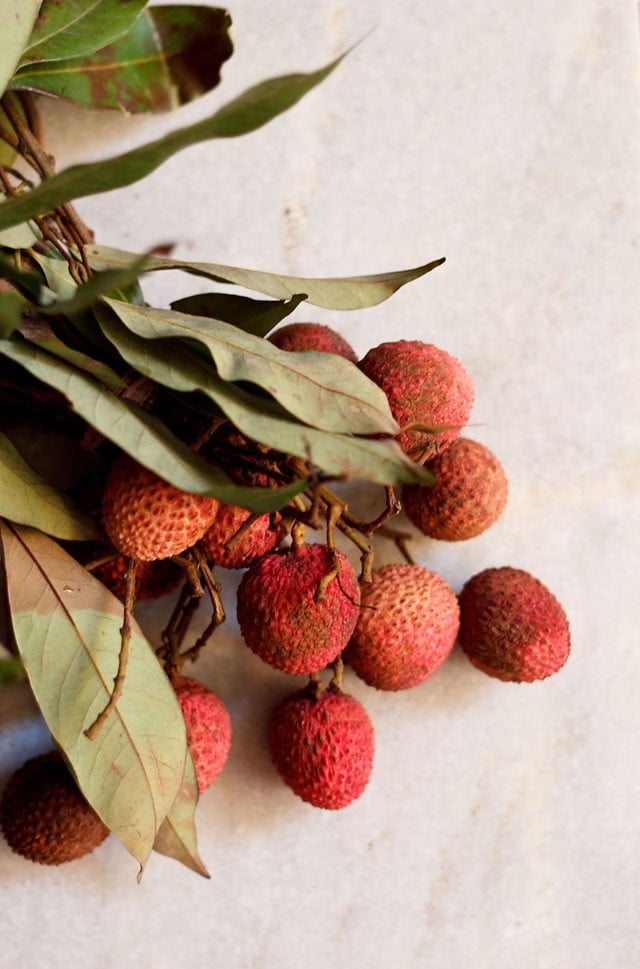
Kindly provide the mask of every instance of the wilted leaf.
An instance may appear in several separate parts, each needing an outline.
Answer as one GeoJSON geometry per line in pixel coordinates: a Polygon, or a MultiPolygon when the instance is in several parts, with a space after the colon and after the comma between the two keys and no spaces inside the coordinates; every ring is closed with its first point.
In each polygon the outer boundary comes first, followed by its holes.
{"type": "Polygon", "coordinates": [[[0,523],[9,605],[15,641],[36,700],[55,742],[62,750],[86,799],[143,868],[147,860],[159,829],[175,801],[182,782],[187,747],[184,721],[174,690],[139,628],[134,622],[122,695],[97,736],[90,741],[84,733],[105,705],[111,693],[121,645],[122,603],[52,540],[40,532],[0,523]]]}
{"type": "Polygon", "coordinates": [[[3,0],[0,9],[0,96],[4,93],[28,42],[40,7],[40,0],[3,0]]]}
{"type": "Polygon", "coordinates": [[[195,812],[198,801],[198,790],[193,760],[187,750],[183,782],[171,810],[159,830],[152,848],[157,852],[180,862],[190,869],[206,878],[210,877],[198,853],[195,820],[195,812]]]}
{"type": "Polygon", "coordinates": [[[330,74],[343,58],[339,57],[320,70],[306,74],[287,75],[260,83],[218,110],[212,117],[169,133],[148,144],[101,162],[73,166],[43,181],[37,188],[9,200],[0,207],[0,229],[10,227],[50,210],[67,201],[116,189],[133,183],[143,178],[176,153],[190,146],[206,140],[239,136],[259,128],[292,106],[330,74]]]}
{"type": "Polygon", "coordinates": [[[229,323],[257,336],[263,337],[280,322],[294,311],[297,306],[306,299],[306,294],[299,294],[285,300],[258,300],[248,297],[233,294],[213,293],[204,293],[181,298],[171,303],[171,308],[179,312],[221,320],[229,323]]]}
{"type": "Polygon", "coordinates": [[[101,534],[89,516],[75,505],[69,497],[52,486],[27,464],[11,442],[4,434],[0,433],[0,517],[5,517],[16,523],[31,526],[57,538],[72,541],[81,541],[99,538],[101,534]]]}
{"type": "MultiPolygon", "coordinates": [[[[168,270],[179,270],[206,277],[218,282],[234,284],[280,299],[294,298],[296,294],[306,293],[307,302],[329,309],[349,310],[369,307],[384,301],[404,285],[426,274],[444,263],[446,259],[440,258],[417,268],[380,274],[340,278],[317,278],[291,277],[277,274],[210,263],[190,262],[159,256],[149,256],[145,271],[168,270]]],[[[88,246],[87,253],[92,266],[99,270],[127,265],[135,258],[134,254],[103,246],[88,246]]]]}
{"type": "Polygon", "coordinates": [[[207,462],[192,451],[155,418],[113,394],[95,380],[24,341],[0,340],[0,353],[24,367],[34,376],[64,394],[75,412],[89,424],[143,465],[153,470],[165,480],[186,491],[214,496],[226,503],[237,504],[257,512],[273,511],[281,507],[307,485],[304,479],[289,486],[277,489],[242,487],[234,484],[223,471],[207,462]]]}
{"type": "Polygon", "coordinates": [[[388,440],[375,440],[317,430],[294,421],[274,402],[255,396],[219,378],[210,364],[187,347],[174,342],[165,345],[162,341],[154,343],[136,336],[115,319],[101,316],[101,324],[105,333],[130,365],[168,387],[179,392],[200,391],[210,398],[244,435],[267,446],[301,458],[329,474],[345,478],[361,478],[384,484],[397,484],[401,482],[429,482],[430,476],[407,458],[395,442],[388,440]]]}
{"type": "Polygon", "coordinates": [[[168,6],[145,10],[127,32],[113,43],[85,55],[61,60],[47,60],[21,68],[11,81],[10,87],[56,96],[93,109],[116,109],[131,113],[169,111],[212,89],[219,83],[221,65],[231,55],[232,47],[228,34],[230,19],[225,11],[206,7],[168,6]]]}
{"type": "Polygon", "coordinates": [[[271,343],[224,322],[150,307],[136,307],[115,300],[104,299],[131,332],[146,339],[176,337],[196,341],[206,346],[214,361],[219,375],[226,381],[248,381],[267,391],[292,414],[311,426],[331,431],[359,434],[385,433],[396,434],[399,429],[391,414],[386,394],[349,361],[332,354],[282,351],[271,343]]]}
{"type": "Polygon", "coordinates": [[[63,0],[43,0],[37,21],[20,62],[20,66],[41,60],[55,60],[89,54],[111,43],[130,29],[149,0],[63,0]]]}

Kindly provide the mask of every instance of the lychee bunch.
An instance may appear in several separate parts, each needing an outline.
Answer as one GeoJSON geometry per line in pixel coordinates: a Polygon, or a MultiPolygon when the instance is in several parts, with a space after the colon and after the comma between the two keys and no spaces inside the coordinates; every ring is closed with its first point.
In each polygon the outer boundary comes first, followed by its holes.
{"type": "Polygon", "coordinates": [[[547,677],[561,668],[567,660],[570,649],[570,636],[568,622],[562,606],[545,585],[526,571],[512,567],[488,568],[473,576],[464,586],[459,597],[461,616],[459,639],[461,647],[474,665],[489,675],[505,681],[530,682],[547,677]]]}
{"type": "MultiPolygon", "coordinates": [[[[136,599],[147,600],[159,598],[177,587],[184,575],[183,571],[178,564],[169,560],[161,560],[150,562],[140,562],[136,570],[135,589],[136,599]]],[[[126,593],[128,560],[128,556],[118,555],[93,570],[93,574],[119,599],[124,600],[126,593]]]]}
{"type": "Polygon", "coordinates": [[[77,859],[89,853],[107,838],[109,830],[82,795],[61,756],[56,750],[26,761],[10,778],[0,800],[0,828],[13,851],[34,862],[47,865],[57,865],[77,859]]]}
{"type": "Polygon", "coordinates": [[[305,674],[318,671],[336,659],[351,635],[358,616],[360,593],[357,577],[346,555],[323,544],[302,545],[282,551],[274,551],[256,560],[243,576],[237,591],[237,617],[244,640],[251,650],[267,663],[284,672],[296,674],[305,674]]]}
{"type": "Polygon", "coordinates": [[[285,325],[272,333],[269,337],[269,341],[279,348],[286,351],[321,351],[336,354],[344,357],[355,363],[358,356],[348,342],[336,331],[330,327],[319,323],[307,323],[299,322],[285,325]]]}
{"type": "Polygon", "coordinates": [[[358,700],[331,685],[317,696],[303,690],[288,696],[277,705],[270,715],[267,731],[269,751],[275,767],[286,784],[303,800],[317,807],[334,810],[345,807],[360,796],[368,783],[372,769],[374,753],[374,731],[367,712],[358,700]]]}
{"type": "MultiPolygon", "coordinates": [[[[213,521],[200,541],[200,547],[208,559],[214,563],[230,569],[246,568],[255,559],[273,549],[278,540],[277,528],[272,526],[271,516],[267,514],[256,516],[251,522],[252,512],[235,505],[221,503],[213,521]]],[[[280,517],[277,513],[272,517],[275,526],[280,517]]]]}
{"type": "Polygon", "coordinates": [[[454,357],[433,345],[417,341],[400,340],[383,343],[369,350],[359,365],[361,370],[385,392],[394,418],[403,430],[396,438],[401,448],[416,461],[430,460],[452,443],[468,420],[474,399],[474,391],[470,376],[460,362],[454,357]],[[426,429],[410,428],[412,424],[424,425],[426,429]]]}
{"type": "Polygon", "coordinates": [[[424,534],[432,538],[449,541],[461,541],[477,536],[494,524],[502,513],[507,502],[508,482],[503,467],[495,455],[485,446],[465,437],[458,437],[440,454],[427,463],[427,468],[434,474],[435,482],[432,486],[406,484],[402,490],[402,500],[407,517],[424,534]]]}
{"type": "Polygon", "coordinates": [[[170,484],[126,455],[122,455],[113,465],[106,480],[102,498],[102,520],[104,529],[115,548],[124,555],[143,561],[150,561],[167,558],[179,554],[196,543],[206,531],[217,513],[219,503],[215,498],[187,493],[170,484]]]}
{"type": "Polygon", "coordinates": [[[373,571],[371,581],[361,583],[361,608],[353,635],[344,653],[344,659],[366,683],[380,690],[403,690],[419,684],[432,674],[445,660],[455,644],[459,626],[459,609],[456,595],[441,576],[418,565],[390,564],[373,571]]]}
{"type": "Polygon", "coordinates": [[[223,702],[213,691],[194,679],[181,676],[174,685],[175,690],[185,721],[187,736],[187,744],[194,763],[198,787],[200,793],[207,789],[215,780],[224,766],[230,749],[232,734],[231,720],[227,709],[223,702]]]}

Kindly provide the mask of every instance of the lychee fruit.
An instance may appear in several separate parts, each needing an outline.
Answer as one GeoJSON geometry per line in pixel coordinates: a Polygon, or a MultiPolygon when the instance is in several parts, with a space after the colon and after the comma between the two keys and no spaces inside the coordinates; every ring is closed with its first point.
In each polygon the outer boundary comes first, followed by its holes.
{"type": "Polygon", "coordinates": [[[372,580],[361,584],[361,608],[353,635],[342,657],[367,684],[381,690],[397,691],[417,685],[430,676],[445,660],[455,644],[459,626],[459,609],[456,595],[441,576],[418,565],[390,564],[373,571],[372,580]]]}
{"type": "MultiPolygon", "coordinates": [[[[148,600],[159,598],[176,588],[184,576],[184,572],[177,563],[167,560],[161,560],[150,562],[139,562],[136,572],[135,591],[135,599],[148,600]]],[[[119,555],[92,570],[92,574],[102,582],[119,599],[124,600],[126,596],[128,557],[119,555]]]]}
{"type": "Polygon", "coordinates": [[[508,482],[502,465],[492,452],[482,444],[464,437],[459,437],[426,465],[434,475],[435,483],[431,486],[409,484],[402,487],[402,499],[405,512],[412,523],[424,534],[432,538],[449,541],[459,541],[475,537],[493,525],[502,513],[507,502],[508,482]]]}
{"type": "Polygon", "coordinates": [[[284,672],[295,674],[306,674],[321,670],[335,659],[347,643],[357,620],[360,597],[357,576],[347,557],[337,549],[334,554],[325,544],[311,544],[268,553],[254,562],[243,576],[237,591],[237,614],[241,632],[248,647],[267,663],[284,672]]]}
{"type": "Polygon", "coordinates": [[[459,639],[461,647],[474,665],[489,675],[505,681],[530,682],[545,678],[559,670],[567,660],[570,649],[570,637],[568,621],[563,608],[548,588],[526,571],[510,567],[488,568],[473,576],[464,586],[459,597],[461,616],[459,639]]]}
{"type": "Polygon", "coordinates": [[[268,336],[269,341],[279,348],[286,351],[321,351],[336,354],[344,357],[355,363],[358,359],[356,353],[347,341],[337,332],[330,327],[319,323],[300,322],[285,325],[268,336]]]}
{"type": "Polygon", "coordinates": [[[230,749],[232,732],[230,716],[222,700],[211,690],[194,679],[181,676],[174,685],[175,690],[185,721],[187,736],[187,744],[194,763],[198,787],[200,793],[207,789],[217,777],[225,764],[230,749]]]}
{"type": "Polygon", "coordinates": [[[185,492],[168,483],[154,473],[123,454],[113,465],[107,477],[102,498],[102,520],[104,529],[115,548],[124,555],[143,561],[150,561],[167,558],[179,554],[196,543],[206,531],[218,510],[219,502],[213,498],[185,492]]]}
{"type": "Polygon", "coordinates": [[[0,827],[11,849],[31,861],[48,865],[58,865],[81,857],[89,853],[107,838],[109,830],[84,798],[63,759],[56,750],[26,761],[10,778],[0,800],[0,827]]]}
{"type": "Polygon", "coordinates": [[[367,712],[357,699],[331,686],[316,696],[303,689],[287,697],[276,706],[270,716],[267,729],[268,745],[272,761],[283,780],[301,799],[317,807],[334,810],[346,807],[361,795],[369,780],[373,764],[374,750],[374,731],[367,712]]]}
{"type": "MultiPolygon", "coordinates": [[[[227,504],[220,504],[214,520],[200,541],[200,547],[208,559],[214,563],[229,569],[245,568],[256,558],[272,550],[278,541],[277,528],[271,528],[271,518],[269,514],[260,515],[249,521],[252,516],[251,512],[238,506],[227,504]]],[[[280,516],[276,513],[273,523],[276,524],[280,516]]]]}
{"type": "Polygon", "coordinates": [[[416,461],[429,460],[449,446],[467,422],[472,408],[474,392],[471,380],[463,365],[454,357],[433,345],[418,341],[400,340],[381,344],[369,350],[359,365],[361,370],[385,392],[394,418],[403,430],[396,438],[401,448],[416,461]],[[414,424],[424,425],[423,429],[410,427],[414,424]]]}

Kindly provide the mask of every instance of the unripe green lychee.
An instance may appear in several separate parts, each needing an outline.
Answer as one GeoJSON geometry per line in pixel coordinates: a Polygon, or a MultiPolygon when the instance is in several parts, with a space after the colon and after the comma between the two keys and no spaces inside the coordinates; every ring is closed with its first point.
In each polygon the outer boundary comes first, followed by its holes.
{"type": "Polygon", "coordinates": [[[195,680],[187,677],[180,677],[174,685],[176,694],[184,717],[187,734],[187,742],[194,764],[200,794],[209,787],[217,777],[226,762],[231,743],[232,732],[230,716],[223,702],[214,692],[195,680]]]}
{"type": "Polygon", "coordinates": [[[107,838],[110,832],[82,795],[61,756],[56,750],[26,761],[10,778],[0,800],[0,828],[13,851],[34,862],[49,865],[58,865],[81,857],[89,853],[107,838]]]}
{"type": "MultiPolygon", "coordinates": [[[[200,541],[200,546],[205,556],[214,563],[230,569],[246,568],[258,557],[273,549],[278,539],[277,528],[271,528],[271,518],[269,514],[259,515],[249,522],[252,512],[238,506],[221,503],[213,521],[200,541]]],[[[276,513],[274,520],[275,525],[280,516],[276,513]]]]}
{"type": "Polygon", "coordinates": [[[357,362],[357,355],[348,342],[338,333],[330,327],[319,323],[301,323],[288,324],[276,330],[268,337],[269,341],[282,350],[291,351],[320,351],[332,353],[345,357],[353,362],[357,362]]]}
{"type": "Polygon", "coordinates": [[[422,533],[432,538],[449,541],[461,541],[477,536],[494,524],[504,509],[507,500],[508,482],[502,465],[488,447],[467,438],[459,437],[440,454],[427,463],[427,467],[436,477],[432,487],[412,484],[404,485],[402,491],[403,506],[408,518],[422,533]]]}
{"type": "Polygon", "coordinates": [[[459,626],[459,610],[456,596],[441,576],[418,565],[390,564],[373,571],[371,582],[361,582],[361,608],[353,635],[344,653],[344,659],[367,684],[382,690],[402,690],[419,684],[432,674],[445,660],[454,646],[459,626]]]}
{"type": "Polygon", "coordinates": [[[561,605],[545,585],[526,571],[510,567],[486,569],[469,579],[460,593],[461,622],[459,636],[460,645],[474,665],[489,675],[505,681],[530,682],[545,678],[560,669],[567,660],[570,649],[570,636],[567,618],[561,605]]]}
{"type": "Polygon", "coordinates": [[[310,695],[306,689],[286,697],[273,709],[268,722],[268,744],[271,757],[278,772],[286,784],[303,800],[317,807],[334,810],[346,807],[361,795],[369,780],[373,764],[374,750],[374,730],[365,709],[357,699],[330,686],[318,696],[310,695]]]}
{"type": "Polygon", "coordinates": [[[163,559],[179,554],[196,543],[206,531],[218,510],[219,503],[216,499],[185,492],[168,483],[154,473],[126,456],[121,456],[112,466],[106,481],[102,499],[102,519],[104,529],[115,548],[124,555],[144,561],[163,559]]]}
{"type": "Polygon", "coordinates": [[[326,545],[312,544],[269,553],[256,560],[243,576],[237,592],[237,614],[241,632],[248,647],[267,663],[286,673],[304,674],[319,671],[334,660],[345,646],[353,630],[358,614],[360,592],[356,575],[347,557],[336,549],[335,556],[326,545]]]}
{"type": "Polygon", "coordinates": [[[433,345],[417,341],[400,340],[383,343],[369,350],[359,365],[361,370],[385,392],[394,418],[403,430],[396,438],[401,448],[416,461],[429,460],[442,451],[456,438],[468,420],[474,399],[473,383],[463,365],[454,357],[433,345]],[[410,429],[409,424],[422,424],[434,430],[410,429]]]}

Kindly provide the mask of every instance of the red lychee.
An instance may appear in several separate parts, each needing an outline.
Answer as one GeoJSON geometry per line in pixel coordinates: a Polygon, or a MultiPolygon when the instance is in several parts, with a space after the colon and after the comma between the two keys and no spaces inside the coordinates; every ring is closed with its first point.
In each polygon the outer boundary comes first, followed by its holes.
{"type": "Polygon", "coordinates": [[[420,566],[405,564],[390,564],[373,571],[372,580],[361,584],[361,608],[353,635],[344,653],[344,659],[367,684],[382,690],[402,690],[419,684],[432,674],[445,660],[454,646],[459,626],[459,610],[456,596],[442,577],[420,566]]]}
{"type": "Polygon", "coordinates": [[[321,351],[336,354],[344,357],[355,363],[358,359],[356,353],[347,341],[338,333],[328,326],[317,323],[301,323],[288,324],[275,331],[268,337],[269,341],[279,348],[286,351],[321,351]]]}
{"type": "Polygon", "coordinates": [[[334,660],[345,646],[353,630],[358,614],[360,595],[357,577],[347,557],[336,549],[335,556],[326,545],[312,544],[269,553],[255,561],[243,576],[237,592],[237,614],[241,632],[248,647],[267,663],[287,673],[304,674],[319,671],[334,660]]]}
{"type": "Polygon", "coordinates": [[[548,588],[526,571],[510,567],[486,569],[469,579],[460,593],[461,622],[459,636],[461,646],[473,664],[487,674],[505,681],[530,682],[545,678],[560,669],[567,660],[570,649],[570,636],[567,618],[561,605],[548,588]]]}
{"type": "MultiPolygon", "coordinates": [[[[259,515],[249,522],[252,512],[238,506],[226,504],[221,504],[212,523],[200,542],[200,546],[206,557],[214,563],[230,569],[245,568],[255,559],[273,549],[278,539],[277,529],[271,527],[271,519],[269,514],[259,515]]],[[[276,514],[273,519],[275,525],[280,516],[276,514]]]]}
{"type": "Polygon", "coordinates": [[[107,838],[109,830],[84,798],[60,754],[56,750],[26,761],[10,778],[0,800],[0,828],[13,851],[32,861],[42,864],[57,865],[79,858],[89,853],[107,838]]]}
{"type": "Polygon", "coordinates": [[[166,482],[153,472],[140,465],[127,456],[123,456],[115,462],[108,475],[102,497],[102,519],[104,529],[115,548],[124,555],[144,561],[151,561],[167,558],[180,553],[195,544],[206,531],[218,510],[219,502],[213,498],[187,493],[166,482]]]}
{"type": "Polygon", "coordinates": [[[456,358],[433,345],[417,341],[400,340],[381,344],[369,350],[359,365],[361,370],[386,393],[393,416],[403,430],[396,438],[401,448],[416,461],[429,460],[442,451],[456,438],[469,418],[474,398],[472,382],[466,370],[456,358]],[[435,430],[412,429],[408,426],[417,423],[435,430]]]}
{"type": "MultiPolygon", "coordinates": [[[[159,598],[176,588],[184,576],[184,572],[179,565],[169,560],[162,560],[151,562],[139,562],[136,572],[135,591],[136,599],[147,600],[159,598]]],[[[123,601],[126,595],[126,584],[128,557],[119,555],[93,570],[93,575],[109,588],[111,592],[123,601]]]]}
{"type": "Polygon", "coordinates": [[[369,780],[373,764],[374,750],[374,733],[372,724],[362,704],[353,697],[330,686],[316,697],[303,690],[288,696],[274,708],[268,722],[268,746],[275,767],[286,784],[303,800],[317,807],[328,809],[339,809],[347,806],[361,795],[369,780]]]}
{"type": "Polygon", "coordinates": [[[507,478],[501,463],[487,447],[468,438],[458,437],[443,452],[428,463],[427,467],[435,476],[434,486],[404,485],[402,491],[402,500],[407,517],[421,532],[432,538],[449,541],[465,540],[478,535],[495,523],[506,505],[508,486],[507,478]]]}
{"type": "Polygon", "coordinates": [[[232,732],[230,716],[223,702],[214,692],[195,680],[181,676],[175,684],[175,691],[185,720],[187,735],[187,742],[194,764],[200,794],[211,785],[224,766],[230,749],[232,732]]]}

